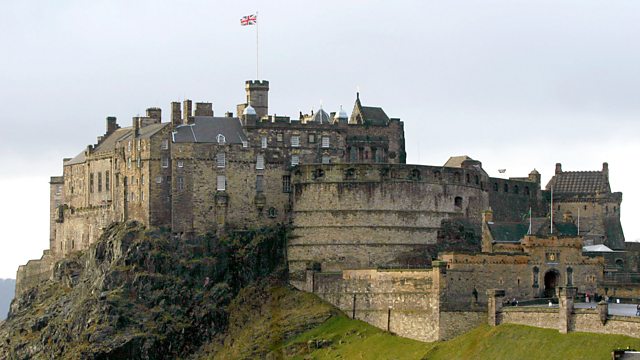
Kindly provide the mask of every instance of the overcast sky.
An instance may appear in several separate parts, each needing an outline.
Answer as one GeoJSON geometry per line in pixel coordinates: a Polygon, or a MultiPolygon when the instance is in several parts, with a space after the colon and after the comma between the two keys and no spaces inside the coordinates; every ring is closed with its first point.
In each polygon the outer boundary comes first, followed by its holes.
{"type": "Polygon", "coordinates": [[[627,240],[640,240],[640,190],[637,185],[640,124],[640,1],[543,0],[429,1],[236,1],[62,1],[4,1],[0,13],[0,119],[2,127],[0,182],[0,277],[14,277],[18,265],[39,257],[48,244],[48,177],[62,174],[62,158],[76,155],[104,131],[104,117],[113,114],[124,127],[149,106],[161,106],[168,121],[171,100],[212,101],[217,115],[232,110],[244,99],[244,81],[256,77],[256,27],[241,27],[238,19],[259,9],[260,77],[270,81],[270,113],[293,116],[320,107],[335,112],[341,104],[350,112],[358,88],[364,105],[382,106],[389,115],[404,120],[409,163],[443,165],[449,156],[466,154],[481,161],[490,175],[497,176],[497,169],[508,169],[502,176],[524,176],[535,167],[543,174],[543,187],[552,175],[555,162],[562,162],[564,170],[600,170],[604,161],[609,161],[612,190],[623,192],[622,220],[627,240]]]}

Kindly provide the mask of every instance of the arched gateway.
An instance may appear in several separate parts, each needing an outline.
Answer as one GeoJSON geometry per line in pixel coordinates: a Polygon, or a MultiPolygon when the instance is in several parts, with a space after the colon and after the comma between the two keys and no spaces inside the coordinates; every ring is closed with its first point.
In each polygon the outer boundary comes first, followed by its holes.
{"type": "Polygon", "coordinates": [[[556,296],[556,288],[559,284],[560,280],[560,275],[559,271],[555,269],[551,269],[545,273],[544,278],[544,297],[551,298],[556,296]]]}

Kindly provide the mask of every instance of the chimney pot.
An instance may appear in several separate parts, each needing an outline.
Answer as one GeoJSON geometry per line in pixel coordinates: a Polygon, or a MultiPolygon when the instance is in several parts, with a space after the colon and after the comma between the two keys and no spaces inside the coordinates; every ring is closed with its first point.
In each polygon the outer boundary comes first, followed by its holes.
{"type": "Polygon", "coordinates": [[[561,163],[556,163],[555,170],[555,174],[559,174],[562,173],[562,167],[561,163]]]}

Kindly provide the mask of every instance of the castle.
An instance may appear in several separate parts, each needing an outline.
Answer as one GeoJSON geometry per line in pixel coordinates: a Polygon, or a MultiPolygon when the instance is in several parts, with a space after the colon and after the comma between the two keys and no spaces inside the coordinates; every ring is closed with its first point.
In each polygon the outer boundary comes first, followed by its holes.
{"type": "Polygon", "coordinates": [[[358,93],[352,112],[319,110],[293,118],[268,114],[269,81],[246,81],[246,99],[236,107],[237,116],[229,112],[215,117],[212,103],[172,102],[170,121],[162,122],[161,108],[148,108],[144,117],[133,117],[131,126],[121,127],[115,117],[107,117],[105,133],[74,158],[63,159],[63,175],[50,178],[50,245],[41,258],[18,268],[17,293],[50,276],[54,263],[71,252],[85,249],[97,240],[104,228],[112,222],[135,220],[154,227],[164,227],[183,237],[291,222],[294,231],[287,250],[291,285],[319,295],[343,310],[382,328],[389,328],[392,308],[396,317],[393,330],[399,334],[423,340],[447,339],[482,320],[488,289],[503,286],[507,296],[520,298],[553,297],[557,286],[574,285],[580,293],[637,292],[633,281],[620,280],[638,271],[638,252],[626,251],[620,220],[621,193],[611,193],[606,162],[598,172],[565,172],[560,164],[545,190],[541,185],[541,176],[535,169],[526,177],[505,179],[489,177],[480,162],[467,156],[452,157],[442,166],[407,165],[403,121],[389,117],[381,107],[363,106],[358,93]],[[476,250],[437,252],[437,246],[452,239],[442,225],[454,220],[481,239],[476,250]]]}

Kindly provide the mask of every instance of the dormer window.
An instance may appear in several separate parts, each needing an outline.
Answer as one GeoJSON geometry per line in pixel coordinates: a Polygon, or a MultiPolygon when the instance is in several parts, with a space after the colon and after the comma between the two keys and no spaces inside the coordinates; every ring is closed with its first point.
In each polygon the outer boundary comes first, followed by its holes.
{"type": "Polygon", "coordinates": [[[218,134],[217,137],[217,141],[219,145],[222,145],[226,143],[226,139],[224,135],[222,134],[218,134]]]}

